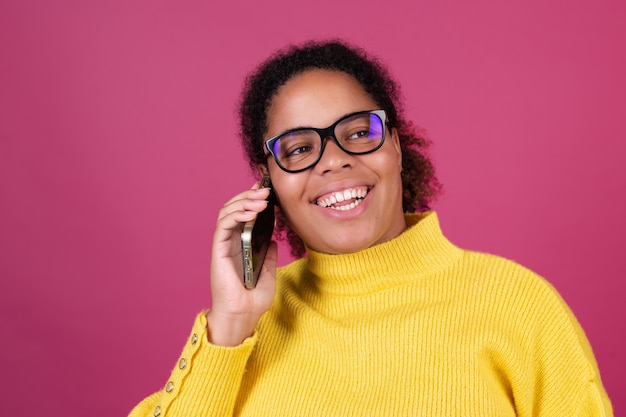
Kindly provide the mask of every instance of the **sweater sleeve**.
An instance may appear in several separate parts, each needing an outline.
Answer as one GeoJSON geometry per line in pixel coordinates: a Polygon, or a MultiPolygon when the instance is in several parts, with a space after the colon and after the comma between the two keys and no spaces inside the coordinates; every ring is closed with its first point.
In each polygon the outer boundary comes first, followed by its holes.
{"type": "Polygon", "coordinates": [[[529,406],[517,411],[523,416],[548,416],[609,417],[613,416],[611,404],[600,377],[599,370],[590,345],[581,326],[565,302],[551,285],[546,283],[545,288],[546,301],[534,326],[534,331],[532,354],[531,369],[528,369],[527,390],[522,396],[533,396],[524,403],[529,406]]]}
{"type": "Polygon", "coordinates": [[[227,416],[233,414],[235,403],[248,359],[256,342],[256,334],[244,341],[241,345],[234,347],[222,347],[208,343],[206,311],[198,315],[189,338],[167,382],[162,390],[146,398],[131,411],[128,417],[165,417],[173,415],[183,415],[187,417],[204,416],[227,416]]]}

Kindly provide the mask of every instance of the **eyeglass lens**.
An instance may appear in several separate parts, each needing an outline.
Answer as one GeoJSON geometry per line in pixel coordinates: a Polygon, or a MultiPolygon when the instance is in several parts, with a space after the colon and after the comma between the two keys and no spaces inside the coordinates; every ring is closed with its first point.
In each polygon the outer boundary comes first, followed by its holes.
{"type": "MultiPolygon", "coordinates": [[[[383,139],[384,131],[384,125],[380,117],[374,113],[360,113],[348,117],[339,121],[334,130],[334,136],[342,149],[349,153],[358,154],[370,152],[378,147],[383,139]]],[[[273,151],[280,165],[286,169],[292,171],[305,169],[316,163],[320,156],[322,150],[323,139],[318,131],[311,129],[297,129],[286,133],[278,138],[274,144],[273,151]]]]}

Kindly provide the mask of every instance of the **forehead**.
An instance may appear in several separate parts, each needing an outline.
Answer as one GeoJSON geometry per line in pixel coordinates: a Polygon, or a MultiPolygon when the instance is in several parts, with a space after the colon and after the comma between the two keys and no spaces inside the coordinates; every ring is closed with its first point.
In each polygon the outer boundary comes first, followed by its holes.
{"type": "Polygon", "coordinates": [[[280,88],[274,96],[268,110],[267,122],[268,130],[268,138],[287,130],[299,127],[327,127],[346,114],[364,110],[372,110],[378,108],[377,104],[356,79],[344,72],[317,69],[313,69],[297,75],[291,79],[280,88]]]}

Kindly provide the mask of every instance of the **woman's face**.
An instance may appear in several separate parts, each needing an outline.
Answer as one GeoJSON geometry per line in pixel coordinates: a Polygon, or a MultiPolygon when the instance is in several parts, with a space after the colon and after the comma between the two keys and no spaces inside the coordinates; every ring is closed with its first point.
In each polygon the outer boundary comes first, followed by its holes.
{"type": "MultiPolygon", "coordinates": [[[[406,228],[402,207],[401,152],[396,130],[388,128],[384,145],[373,153],[361,155],[350,155],[340,149],[332,139],[327,139],[323,155],[317,164],[308,170],[297,173],[289,173],[282,170],[272,158],[268,158],[268,165],[273,187],[290,227],[300,236],[308,247],[319,252],[335,254],[355,252],[394,238],[406,228]],[[338,193],[342,195],[353,192],[365,197],[352,208],[344,210],[336,206],[348,206],[356,200],[351,197],[328,207],[317,204],[323,200],[327,203],[338,193]]],[[[302,127],[326,128],[346,114],[380,108],[355,79],[343,72],[316,69],[307,71],[294,77],[281,87],[273,98],[268,113],[266,140],[287,130],[302,127]]]]}

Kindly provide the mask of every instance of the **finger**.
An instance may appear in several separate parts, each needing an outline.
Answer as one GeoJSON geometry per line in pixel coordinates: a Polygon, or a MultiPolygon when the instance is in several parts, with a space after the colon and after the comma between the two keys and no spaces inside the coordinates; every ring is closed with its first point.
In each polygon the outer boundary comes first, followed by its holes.
{"type": "Polygon", "coordinates": [[[257,211],[238,211],[226,215],[218,220],[214,234],[214,243],[230,241],[233,236],[233,233],[240,233],[245,223],[253,220],[257,217],[258,213],[257,211]]]}
{"type": "Polygon", "coordinates": [[[270,188],[259,188],[258,182],[252,188],[238,194],[233,197],[224,204],[225,207],[239,200],[246,199],[254,199],[256,200],[261,199],[265,199],[269,196],[270,188]]]}
{"type": "Polygon", "coordinates": [[[269,200],[259,199],[242,199],[233,202],[230,204],[221,208],[218,214],[218,221],[223,218],[229,215],[239,212],[252,212],[257,213],[263,211],[267,206],[269,200]]]}
{"type": "Polygon", "coordinates": [[[230,224],[230,227],[225,226],[228,230],[236,225],[232,223],[228,223],[228,219],[238,222],[244,222],[252,220],[256,218],[257,214],[263,211],[268,207],[268,200],[252,200],[246,199],[244,200],[239,200],[227,206],[221,208],[218,214],[217,222],[217,226],[230,224]]]}

